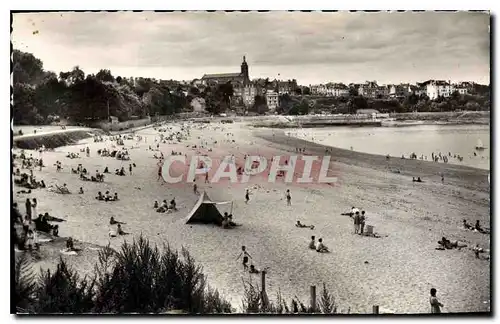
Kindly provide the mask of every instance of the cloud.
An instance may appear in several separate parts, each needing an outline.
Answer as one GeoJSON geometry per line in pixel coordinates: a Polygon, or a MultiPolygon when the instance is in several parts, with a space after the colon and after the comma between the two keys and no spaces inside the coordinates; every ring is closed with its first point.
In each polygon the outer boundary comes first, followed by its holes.
{"type": "MultiPolygon", "coordinates": [[[[75,65],[94,69],[121,66],[125,68],[191,69],[212,66],[226,66],[231,70],[237,69],[241,61],[241,57],[246,54],[251,67],[288,67],[293,71],[296,67],[311,68],[327,65],[348,71],[346,65],[367,69],[366,79],[373,79],[369,70],[395,69],[388,74],[396,75],[403,65],[425,67],[430,78],[439,78],[457,65],[477,70],[475,78],[489,78],[489,15],[484,13],[437,13],[433,12],[411,13],[324,13],[320,12],[216,13],[197,12],[183,13],[126,12],[108,13],[57,13],[20,13],[14,14],[12,39],[15,47],[33,53],[41,59],[47,68],[55,70],[66,70],[75,65]],[[38,30],[39,34],[33,35],[33,30],[38,30]]],[[[416,77],[414,72],[409,76],[400,75],[401,80],[416,77]]],[[[325,78],[320,71],[316,71],[319,78],[325,78]]]]}

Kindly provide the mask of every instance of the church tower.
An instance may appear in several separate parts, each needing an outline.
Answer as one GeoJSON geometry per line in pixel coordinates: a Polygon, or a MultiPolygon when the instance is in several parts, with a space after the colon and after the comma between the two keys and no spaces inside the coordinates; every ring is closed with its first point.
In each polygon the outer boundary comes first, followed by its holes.
{"type": "Polygon", "coordinates": [[[248,84],[250,82],[248,69],[248,65],[246,61],[246,57],[244,55],[243,57],[243,61],[241,65],[241,74],[243,75],[244,79],[244,85],[248,84]]]}

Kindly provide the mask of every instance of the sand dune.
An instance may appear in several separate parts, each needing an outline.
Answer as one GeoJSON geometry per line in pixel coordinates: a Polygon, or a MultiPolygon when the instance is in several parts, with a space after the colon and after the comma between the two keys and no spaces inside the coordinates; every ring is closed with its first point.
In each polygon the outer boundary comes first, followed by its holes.
{"type": "MultiPolygon", "coordinates": [[[[237,306],[241,305],[243,288],[242,278],[260,279],[243,271],[240,261],[235,261],[242,245],[246,245],[255,265],[260,268],[269,267],[266,286],[270,297],[279,291],[286,297],[297,296],[307,303],[309,286],[326,284],[332,291],[340,308],[351,312],[370,313],[374,304],[401,313],[429,312],[428,297],[430,287],[436,287],[446,312],[488,311],[490,295],[490,265],[488,261],[476,260],[468,249],[440,251],[434,249],[442,236],[464,240],[470,245],[480,244],[489,248],[489,235],[462,231],[459,227],[462,219],[478,220],[489,227],[489,190],[482,170],[450,166],[446,183],[441,185],[438,168],[432,165],[395,162],[402,174],[389,173],[383,157],[354,152],[335,151],[336,160],[331,163],[338,172],[339,182],[333,186],[325,185],[303,186],[285,184],[279,181],[271,185],[260,178],[249,184],[204,184],[201,176],[199,185],[213,200],[234,200],[233,208],[234,220],[244,225],[229,231],[206,225],[186,225],[184,219],[197,200],[190,184],[169,185],[157,180],[157,161],[147,149],[159,134],[150,128],[136,133],[148,137],[147,143],[125,140],[125,147],[139,146],[130,150],[132,161],[121,161],[111,158],[101,158],[95,153],[98,148],[110,147],[110,143],[94,143],[89,139],[76,146],[64,147],[42,154],[48,168],[33,173],[48,184],[66,184],[75,193],[83,186],[85,194],[61,195],[38,189],[33,196],[39,200],[38,210],[67,220],[60,228],[60,236],[71,236],[81,241],[102,245],[110,244],[117,249],[124,240],[131,240],[142,233],[155,243],[162,244],[168,241],[174,248],[185,246],[203,266],[210,284],[215,286],[237,306]],[[107,176],[104,183],[83,182],[69,171],[80,162],[92,173],[107,166],[112,170],[133,162],[137,165],[132,176],[107,176]],[[367,211],[367,223],[375,226],[375,231],[387,237],[373,238],[353,235],[352,219],[340,215],[352,206],[359,206],[367,211]],[[179,211],[172,214],[157,214],[152,208],[154,200],[170,199],[176,197],[179,211]],[[110,216],[127,223],[123,228],[134,235],[108,240],[109,220],[110,216]],[[307,246],[311,235],[322,237],[332,253],[322,254],[309,250],[307,246]],[[102,202],[94,199],[97,191],[117,192],[122,200],[115,202],[102,202]],[[87,144],[91,149],[91,157],[71,160],[64,157],[66,152],[76,152],[87,144]],[[425,174],[428,181],[418,185],[411,182],[411,174],[417,170],[425,174]],[[294,227],[296,220],[315,225],[315,230],[294,227]],[[288,187],[292,193],[292,206],[287,206],[283,195],[288,187]],[[244,196],[246,186],[253,188],[250,203],[245,205],[244,196]],[[53,165],[56,160],[63,161],[64,171],[57,174],[53,165]]],[[[166,156],[173,150],[192,155],[197,151],[219,157],[228,153],[240,158],[248,152],[270,155],[295,153],[294,142],[288,142],[285,136],[251,128],[242,123],[234,123],[215,130],[210,126],[201,130],[192,129],[190,141],[178,144],[159,144],[166,156]],[[200,144],[201,140],[218,142],[211,152],[185,147],[189,144],[200,144]]],[[[93,270],[80,264],[78,255],[72,264],[83,272],[93,270]]],[[[308,152],[325,152],[320,145],[308,144],[308,152]]],[[[14,195],[23,208],[23,195],[14,195]]],[[[230,206],[221,206],[221,211],[227,211],[230,206]]]]}

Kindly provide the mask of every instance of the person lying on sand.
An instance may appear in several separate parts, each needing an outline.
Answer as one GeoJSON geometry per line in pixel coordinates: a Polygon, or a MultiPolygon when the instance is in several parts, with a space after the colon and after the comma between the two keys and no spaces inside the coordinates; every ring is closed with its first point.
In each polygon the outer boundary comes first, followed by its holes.
{"type": "Polygon", "coordinates": [[[305,228],[307,227],[311,229],[312,230],[314,229],[314,225],[307,225],[303,224],[298,220],[296,224],[295,225],[296,227],[305,228]]]}
{"type": "Polygon", "coordinates": [[[474,227],[475,230],[481,233],[487,234],[490,232],[486,229],[481,227],[480,225],[480,221],[478,220],[477,220],[474,227]]]}
{"type": "Polygon", "coordinates": [[[27,190],[28,191],[24,190],[17,191],[18,194],[31,194],[31,189],[27,190]]]}
{"type": "Polygon", "coordinates": [[[415,177],[413,177],[412,181],[415,182],[419,182],[419,183],[423,182],[419,176],[416,180],[415,177]]]}
{"type": "Polygon", "coordinates": [[[310,248],[308,249],[316,250],[316,247],[315,236],[311,236],[311,240],[308,246],[310,248]]]}
{"type": "Polygon", "coordinates": [[[322,239],[321,237],[318,241],[318,244],[316,248],[316,251],[320,253],[324,253],[329,252],[328,248],[322,243],[322,239]]]}
{"type": "Polygon", "coordinates": [[[126,224],[126,223],[119,221],[115,220],[113,216],[110,218],[110,225],[121,224],[126,224]]]}
{"type": "Polygon", "coordinates": [[[69,189],[68,189],[66,184],[65,184],[61,187],[57,185],[55,185],[56,189],[57,194],[58,193],[65,194],[70,194],[70,193],[69,189]]]}
{"type": "Polygon", "coordinates": [[[459,250],[463,248],[468,246],[464,244],[459,244],[459,242],[457,241],[453,241],[453,242],[449,240],[444,237],[442,237],[442,238],[438,243],[441,247],[435,249],[449,249],[458,248],[459,250]]]}
{"type": "Polygon", "coordinates": [[[463,220],[463,225],[464,229],[471,230],[475,229],[473,227],[473,226],[467,223],[466,219],[463,220]]]}

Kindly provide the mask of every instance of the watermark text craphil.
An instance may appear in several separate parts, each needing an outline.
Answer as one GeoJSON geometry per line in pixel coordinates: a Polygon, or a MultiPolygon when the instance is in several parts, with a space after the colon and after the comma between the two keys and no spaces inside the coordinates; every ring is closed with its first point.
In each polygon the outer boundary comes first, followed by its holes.
{"type": "Polygon", "coordinates": [[[239,161],[232,155],[224,156],[220,158],[210,157],[205,155],[185,156],[174,155],[165,157],[162,168],[162,175],[165,183],[192,183],[197,179],[202,179],[207,183],[213,184],[222,183],[247,183],[253,178],[263,180],[270,183],[279,182],[305,184],[322,183],[335,184],[339,178],[331,175],[330,163],[331,157],[327,156],[296,155],[292,156],[273,156],[269,158],[257,155],[246,155],[243,161],[239,161]]]}

